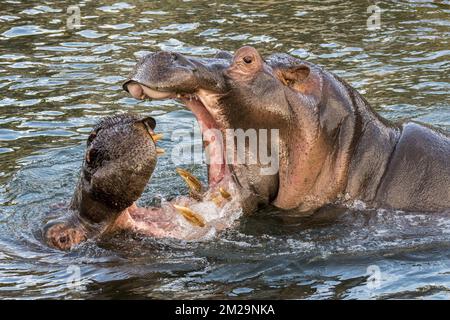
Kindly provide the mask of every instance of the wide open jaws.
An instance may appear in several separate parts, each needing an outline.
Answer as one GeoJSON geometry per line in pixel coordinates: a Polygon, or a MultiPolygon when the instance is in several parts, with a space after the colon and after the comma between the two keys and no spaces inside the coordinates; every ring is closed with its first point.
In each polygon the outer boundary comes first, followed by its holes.
{"type": "Polygon", "coordinates": [[[210,188],[214,187],[224,180],[224,178],[231,178],[230,170],[225,161],[225,152],[224,137],[220,126],[211,114],[208,108],[211,103],[211,95],[201,89],[194,93],[179,93],[167,91],[161,91],[153,89],[134,81],[131,81],[124,84],[124,88],[136,99],[155,99],[159,100],[166,99],[177,99],[181,100],[196,118],[202,133],[203,143],[208,160],[208,180],[210,188]]]}

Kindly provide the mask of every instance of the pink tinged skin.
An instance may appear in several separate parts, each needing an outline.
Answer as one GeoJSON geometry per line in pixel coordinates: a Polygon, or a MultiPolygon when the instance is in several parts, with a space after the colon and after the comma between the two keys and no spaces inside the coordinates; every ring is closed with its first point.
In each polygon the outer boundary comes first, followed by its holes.
{"type": "Polygon", "coordinates": [[[127,88],[132,97],[136,99],[140,99],[141,98],[143,94],[143,90],[141,86],[142,85],[140,85],[136,83],[132,83],[128,85],[127,88]]]}
{"type": "Polygon", "coordinates": [[[167,237],[171,235],[170,232],[175,226],[166,218],[169,218],[162,208],[145,208],[137,207],[135,203],[133,205],[124,210],[109,229],[108,232],[112,232],[120,230],[131,230],[131,231],[144,234],[148,236],[159,237],[167,237]]]}
{"type": "Polygon", "coordinates": [[[142,99],[144,94],[148,97],[154,99],[163,99],[172,98],[176,96],[172,93],[170,92],[162,92],[154,90],[136,83],[130,83],[127,87],[127,88],[129,92],[134,98],[138,99],[142,99]]]}
{"type": "Polygon", "coordinates": [[[187,99],[183,99],[183,101],[187,107],[191,110],[197,119],[202,133],[204,142],[206,146],[206,151],[209,156],[209,182],[210,186],[214,186],[221,181],[227,172],[227,166],[225,165],[223,139],[221,132],[218,128],[218,126],[208,111],[202,103],[194,99],[193,100],[187,99]]]}

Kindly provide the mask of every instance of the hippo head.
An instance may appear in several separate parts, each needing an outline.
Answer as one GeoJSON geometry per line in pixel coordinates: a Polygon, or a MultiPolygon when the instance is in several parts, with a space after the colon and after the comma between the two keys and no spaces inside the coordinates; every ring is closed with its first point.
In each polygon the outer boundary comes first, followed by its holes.
{"type": "MultiPolygon", "coordinates": [[[[244,189],[251,190],[258,200],[286,209],[296,208],[305,211],[315,208],[341,191],[344,184],[346,169],[345,164],[354,134],[345,124],[357,116],[351,100],[360,98],[348,95],[346,84],[333,75],[325,72],[319,67],[286,54],[273,54],[265,59],[252,47],[246,46],[237,50],[233,56],[227,53],[220,53],[214,58],[195,58],[169,52],[156,52],[143,57],[122,87],[137,99],[180,99],[195,115],[202,131],[213,128],[223,132],[229,129],[254,130],[259,133],[261,129],[277,130],[276,147],[279,170],[270,174],[261,174],[264,165],[256,153],[262,151],[245,145],[245,152],[259,159],[254,164],[239,164],[222,161],[211,162],[208,168],[210,184],[218,183],[228,175],[232,175],[244,189]],[[335,152],[337,143],[341,148],[339,152],[335,152]]],[[[223,160],[226,156],[221,152],[227,148],[210,148],[211,139],[206,141],[209,158],[223,160]]],[[[221,143],[226,144],[223,137],[223,133],[221,143]]],[[[258,145],[259,149],[267,147],[258,145]]]]}
{"type": "Polygon", "coordinates": [[[157,152],[154,139],[155,120],[151,117],[141,117],[131,114],[123,114],[115,116],[104,118],[94,127],[87,140],[87,146],[80,177],[71,205],[69,218],[49,222],[44,228],[44,237],[47,243],[54,247],[65,250],[95,234],[100,234],[103,229],[111,225],[123,211],[129,207],[139,198],[148,182],[156,164],[157,152]]]}

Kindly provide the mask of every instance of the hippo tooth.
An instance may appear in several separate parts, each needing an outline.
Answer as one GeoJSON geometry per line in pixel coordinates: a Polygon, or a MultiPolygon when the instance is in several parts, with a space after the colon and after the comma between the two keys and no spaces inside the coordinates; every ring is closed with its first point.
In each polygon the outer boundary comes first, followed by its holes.
{"type": "Polygon", "coordinates": [[[156,148],[156,152],[158,156],[161,155],[165,154],[165,150],[161,148],[156,148]]]}
{"type": "Polygon", "coordinates": [[[215,194],[217,195],[212,196],[211,201],[218,207],[222,207],[222,202],[223,198],[219,195],[215,194]]]}
{"type": "Polygon", "coordinates": [[[186,220],[192,224],[200,227],[204,227],[206,225],[205,222],[204,218],[200,215],[192,210],[186,207],[173,204],[174,208],[178,210],[183,216],[186,220]]]}
{"type": "Polygon", "coordinates": [[[177,96],[177,98],[181,98],[181,94],[178,93],[177,96]]]}
{"type": "Polygon", "coordinates": [[[162,139],[163,137],[163,133],[157,133],[159,134],[153,133],[152,132],[151,136],[154,141],[155,142],[156,142],[162,139]]]}
{"type": "Polygon", "coordinates": [[[176,171],[183,179],[188,186],[190,188],[191,192],[195,192],[196,194],[201,192],[203,188],[201,182],[196,177],[186,170],[177,167],[176,171]]]}
{"type": "Polygon", "coordinates": [[[231,194],[222,187],[219,187],[219,191],[221,195],[224,199],[229,199],[231,196],[231,194]]]}

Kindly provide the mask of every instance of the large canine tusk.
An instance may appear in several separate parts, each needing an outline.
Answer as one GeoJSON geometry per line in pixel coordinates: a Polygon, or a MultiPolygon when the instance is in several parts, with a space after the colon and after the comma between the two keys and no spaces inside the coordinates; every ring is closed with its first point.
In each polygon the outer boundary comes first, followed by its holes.
{"type": "Polygon", "coordinates": [[[201,182],[196,177],[186,170],[177,167],[176,171],[183,179],[188,186],[191,192],[196,193],[194,194],[199,194],[202,192],[203,188],[201,182]]]}
{"type": "Polygon", "coordinates": [[[205,220],[201,216],[190,209],[186,207],[177,205],[172,205],[182,214],[184,218],[190,222],[192,224],[201,227],[205,227],[205,220]]]}
{"type": "Polygon", "coordinates": [[[226,190],[222,187],[219,187],[219,191],[221,195],[224,199],[228,199],[231,198],[231,194],[226,190]]]}

